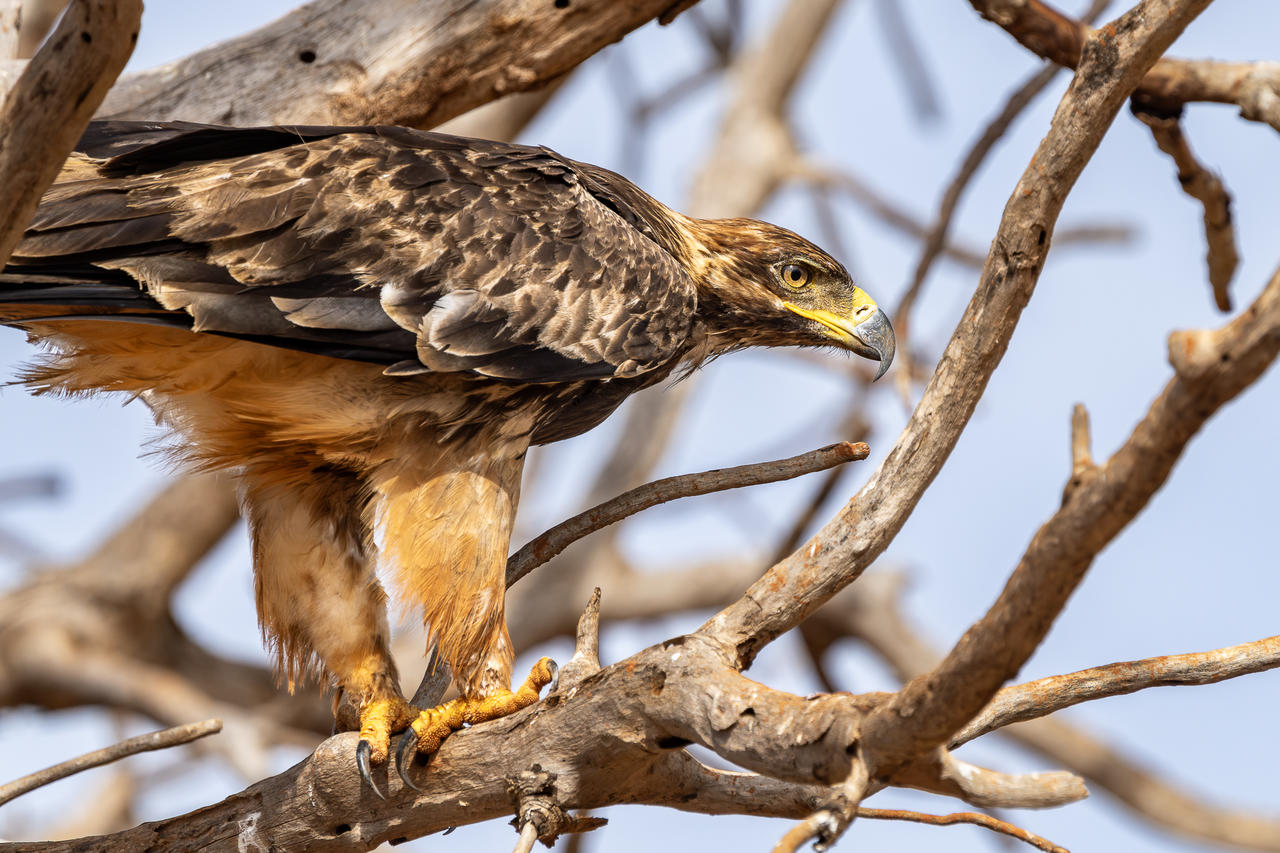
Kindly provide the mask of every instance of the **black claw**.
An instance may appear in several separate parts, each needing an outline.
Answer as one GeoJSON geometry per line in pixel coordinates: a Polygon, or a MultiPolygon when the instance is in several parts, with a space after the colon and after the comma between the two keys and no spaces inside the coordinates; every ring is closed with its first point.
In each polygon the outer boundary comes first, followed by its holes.
{"type": "Polygon", "coordinates": [[[403,782],[410,788],[419,792],[424,792],[409,777],[406,772],[406,767],[410,767],[416,754],[418,737],[416,732],[410,727],[402,735],[397,746],[396,755],[396,770],[403,782]]]}
{"type": "Polygon", "coordinates": [[[560,668],[554,660],[548,660],[548,664],[551,675],[551,679],[549,687],[551,692],[552,691],[556,690],[558,686],[558,676],[560,668]]]}
{"type": "Polygon", "coordinates": [[[362,738],[357,745],[356,760],[359,773],[364,783],[368,785],[379,798],[385,800],[385,797],[372,780],[370,765],[371,757],[371,744],[362,738]]]}

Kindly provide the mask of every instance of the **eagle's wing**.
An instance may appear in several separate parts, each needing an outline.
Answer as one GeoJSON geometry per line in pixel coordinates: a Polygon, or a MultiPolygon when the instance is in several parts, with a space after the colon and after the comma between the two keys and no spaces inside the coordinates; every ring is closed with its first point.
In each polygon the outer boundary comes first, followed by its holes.
{"type": "Polygon", "coordinates": [[[697,292],[685,269],[638,226],[645,217],[570,161],[540,149],[389,128],[214,128],[196,125],[93,124],[74,158],[45,197],[0,286],[0,303],[12,303],[16,280],[31,301],[154,322],[180,322],[193,328],[338,356],[388,364],[387,372],[468,371],[492,377],[534,381],[637,376],[672,359],[688,345],[697,292]]]}

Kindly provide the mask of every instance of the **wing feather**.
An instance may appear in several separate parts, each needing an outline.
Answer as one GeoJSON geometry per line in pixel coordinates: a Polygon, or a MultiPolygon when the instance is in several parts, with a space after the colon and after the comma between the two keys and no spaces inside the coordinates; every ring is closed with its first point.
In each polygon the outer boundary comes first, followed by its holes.
{"type": "MultiPolygon", "coordinates": [[[[192,328],[324,352],[328,342],[339,357],[373,353],[399,376],[416,370],[465,371],[498,378],[539,381],[638,376],[672,360],[687,346],[697,296],[684,268],[654,240],[636,213],[594,173],[545,150],[392,128],[213,128],[195,124],[94,124],[81,146],[96,159],[78,159],[46,196],[5,280],[35,275],[42,264],[83,264],[66,286],[85,284],[88,265],[127,272],[163,310],[188,315],[192,328]]],[[[58,289],[45,281],[41,293],[58,289]]]]}

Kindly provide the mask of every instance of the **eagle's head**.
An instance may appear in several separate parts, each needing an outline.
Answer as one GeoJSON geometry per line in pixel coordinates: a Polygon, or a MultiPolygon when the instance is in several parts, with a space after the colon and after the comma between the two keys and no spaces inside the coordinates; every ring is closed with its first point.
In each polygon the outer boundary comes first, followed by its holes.
{"type": "Polygon", "coordinates": [[[690,267],[699,288],[699,316],[707,326],[712,351],[717,354],[749,346],[836,346],[880,362],[877,379],[889,368],[895,353],[896,339],[889,319],[865,291],[855,285],[846,269],[820,248],[792,232],[770,224],[746,219],[690,220],[690,267]]]}

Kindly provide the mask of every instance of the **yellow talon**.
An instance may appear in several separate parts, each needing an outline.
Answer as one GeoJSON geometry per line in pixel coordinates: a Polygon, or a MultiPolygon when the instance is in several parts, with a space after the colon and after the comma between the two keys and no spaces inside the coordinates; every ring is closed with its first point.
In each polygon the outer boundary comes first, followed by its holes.
{"type": "Polygon", "coordinates": [[[417,709],[398,696],[369,701],[360,711],[360,739],[370,745],[369,757],[374,764],[385,762],[389,753],[390,737],[393,732],[401,730],[412,721],[419,713],[417,709]]]}
{"type": "Polygon", "coordinates": [[[415,737],[404,737],[397,752],[397,764],[403,777],[404,769],[416,754],[431,754],[438,750],[447,736],[465,725],[473,725],[502,717],[529,706],[538,701],[542,689],[554,679],[557,669],[554,662],[544,657],[537,662],[526,680],[517,691],[503,690],[484,696],[459,698],[420,712],[409,726],[415,737]]]}

